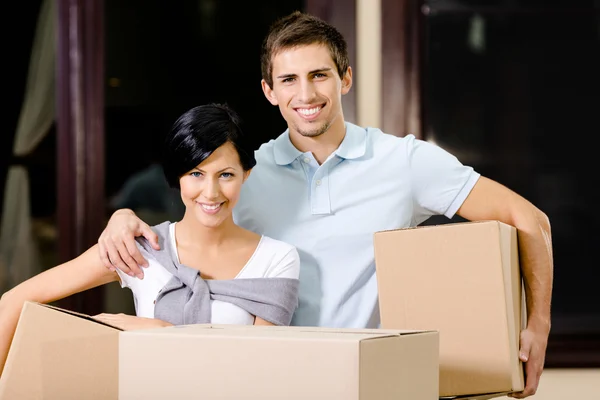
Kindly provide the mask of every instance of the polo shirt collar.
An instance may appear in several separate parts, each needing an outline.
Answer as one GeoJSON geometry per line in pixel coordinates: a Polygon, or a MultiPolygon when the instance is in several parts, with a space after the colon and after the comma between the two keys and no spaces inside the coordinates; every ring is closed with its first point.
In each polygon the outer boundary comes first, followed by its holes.
{"type": "Polygon", "coordinates": [[[296,148],[292,143],[289,137],[289,128],[275,140],[274,147],[274,154],[275,162],[279,165],[289,165],[300,156],[304,154],[296,148]]]}
{"type": "MultiPolygon", "coordinates": [[[[345,159],[353,159],[361,157],[365,154],[367,141],[365,129],[350,123],[345,123],[346,129],[346,133],[342,142],[338,148],[334,153],[339,157],[345,159]]],[[[275,162],[279,165],[288,165],[304,154],[293,145],[289,137],[289,128],[275,140],[274,147],[274,154],[275,162]]]]}
{"type": "Polygon", "coordinates": [[[365,154],[367,142],[366,129],[350,123],[346,123],[346,134],[342,142],[335,153],[338,157],[345,159],[355,159],[361,157],[365,154]]]}

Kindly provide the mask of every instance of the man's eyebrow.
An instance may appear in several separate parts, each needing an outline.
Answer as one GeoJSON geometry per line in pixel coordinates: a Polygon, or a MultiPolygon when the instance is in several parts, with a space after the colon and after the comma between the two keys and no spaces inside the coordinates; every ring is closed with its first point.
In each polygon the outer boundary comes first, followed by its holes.
{"type": "Polygon", "coordinates": [[[298,76],[295,74],[285,74],[277,76],[277,79],[281,79],[292,78],[298,76]]]}
{"type": "MultiPolygon", "coordinates": [[[[332,68],[330,67],[324,67],[317,69],[313,70],[308,73],[310,75],[321,72],[327,72],[332,70],[332,68]]],[[[286,74],[280,75],[275,78],[279,79],[284,79],[297,77],[299,75],[292,73],[288,74],[286,74]]]]}
{"type": "Polygon", "coordinates": [[[327,72],[332,70],[332,68],[330,67],[322,67],[322,68],[314,70],[309,72],[309,74],[313,74],[321,72],[327,72]]]}

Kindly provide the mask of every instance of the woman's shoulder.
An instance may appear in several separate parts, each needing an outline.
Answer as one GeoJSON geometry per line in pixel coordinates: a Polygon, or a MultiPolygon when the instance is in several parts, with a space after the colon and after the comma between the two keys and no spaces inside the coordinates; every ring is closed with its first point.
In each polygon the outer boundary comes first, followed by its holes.
{"type": "Polygon", "coordinates": [[[268,236],[262,235],[260,246],[267,251],[280,254],[284,253],[288,253],[291,251],[296,251],[295,246],[283,241],[272,238],[268,236]]]}
{"type": "Polygon", "coordinates": [[[300,259],[296,247],[286,242],[274,239],[263,235],[252,259],[248,269],[248,274],[254,275],[251,277],[284,277],[297,279],[299,274],[300,259]]]}

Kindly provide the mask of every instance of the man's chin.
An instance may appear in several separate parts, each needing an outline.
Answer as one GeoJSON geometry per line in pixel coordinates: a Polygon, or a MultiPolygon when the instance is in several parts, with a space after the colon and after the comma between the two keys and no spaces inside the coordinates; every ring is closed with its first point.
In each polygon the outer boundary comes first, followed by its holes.
{"type": "Polygon", "coordinates": [[[309,129],[297,127],[296,130],[300,135],[304,137],[308,137],[312,138],[317,137],[323,134],[328,130],[329,126],[326,124],[322,124],[321,126],[317,127],[311,127],[311,129],[309,129]]]}
{"type": "Polygon", "coordinates": [[[303,131],[301,130],[297,132],[302,136],[312,138],[317,137],[323,134],[325,132],[317,131],[303,131]]]}

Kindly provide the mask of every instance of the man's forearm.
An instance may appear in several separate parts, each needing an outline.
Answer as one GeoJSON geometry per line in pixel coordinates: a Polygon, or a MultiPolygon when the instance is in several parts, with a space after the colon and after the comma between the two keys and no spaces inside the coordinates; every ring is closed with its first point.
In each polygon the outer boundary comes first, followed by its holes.
{"type": "Polygon", "coordinates": [[[528,316],[528,326],[536,330],[550,330],[550,315],[553,280],[553,262],[551,230],[547,216],[537,209],[534,217],[521,224],[517,224],[520,254],[520,263],[525,286],[528,316]]]}

